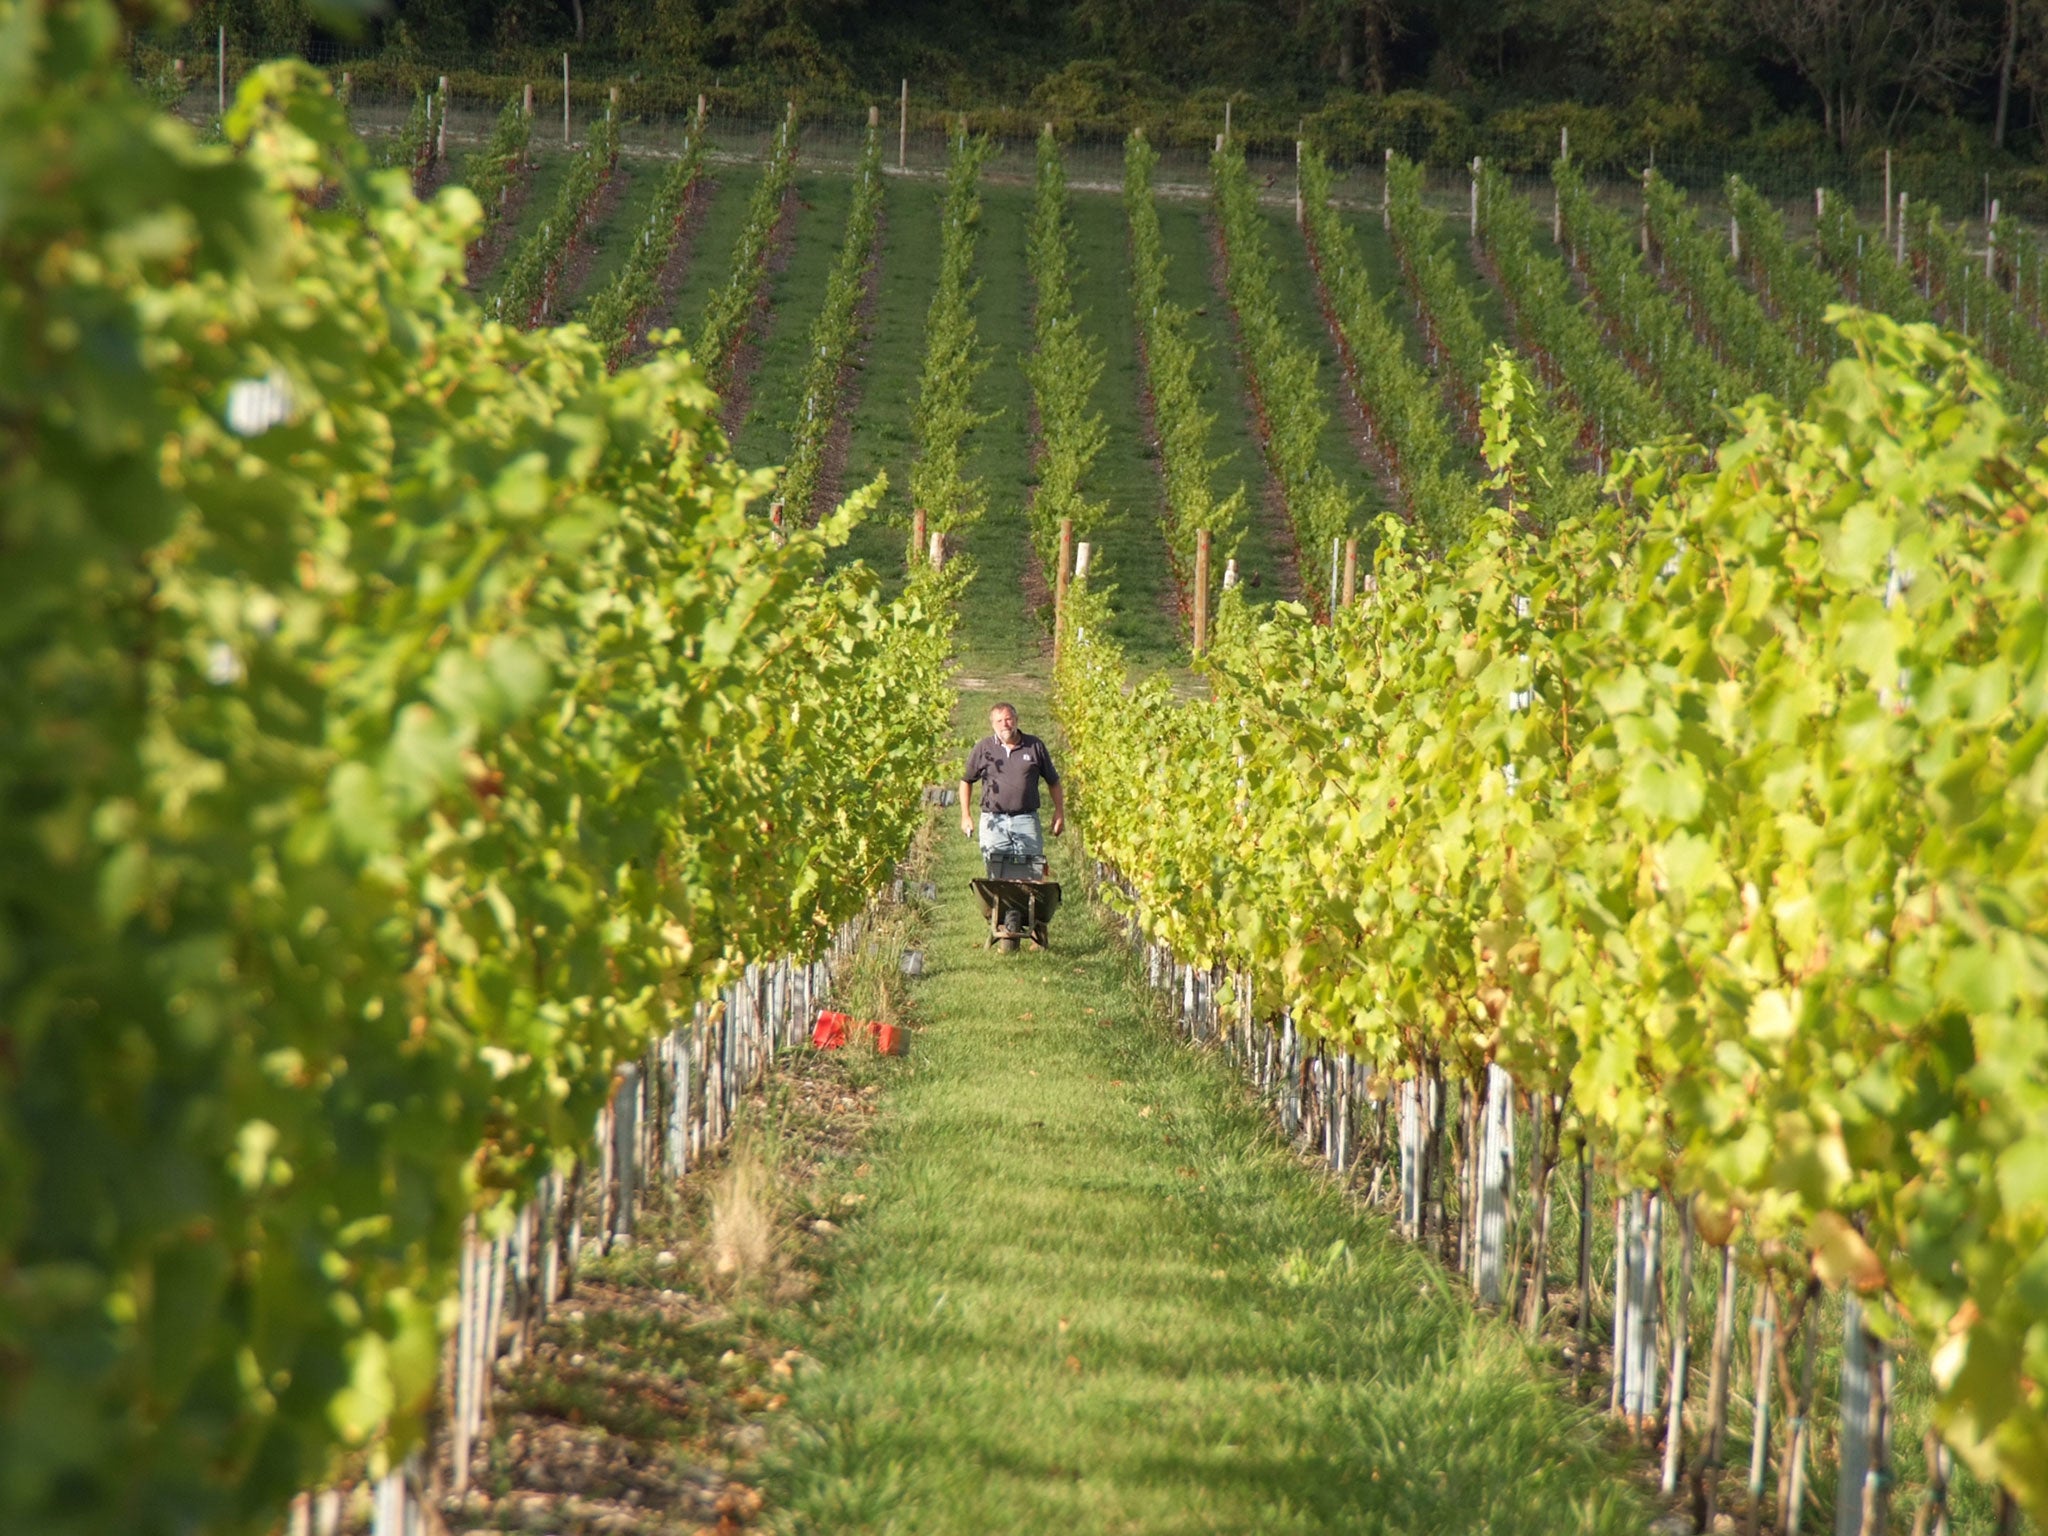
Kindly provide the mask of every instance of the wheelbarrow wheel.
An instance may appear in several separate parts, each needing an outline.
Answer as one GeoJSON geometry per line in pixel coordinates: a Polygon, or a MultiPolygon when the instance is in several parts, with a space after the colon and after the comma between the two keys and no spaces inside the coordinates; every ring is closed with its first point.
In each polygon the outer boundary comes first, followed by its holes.
{"type": "Polygon", "coordinates": [[[1000,953],[1015,953],[1019,949],[1020,941],[1016,933],[1004,932],[998,936],[997,948],[1000,953]]]}

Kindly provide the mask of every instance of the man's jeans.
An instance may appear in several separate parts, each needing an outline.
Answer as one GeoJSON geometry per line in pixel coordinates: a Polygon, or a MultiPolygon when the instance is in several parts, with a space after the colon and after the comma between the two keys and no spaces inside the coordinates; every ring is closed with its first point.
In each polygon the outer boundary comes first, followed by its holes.
{"type": "Polygon", "coordinates": [[[979,844],[989,878],[1036,880],[1043,876],[1044,848],[1037,814],[1031,812],[1015,814],[983,811],[980,817],[979,844]]]}

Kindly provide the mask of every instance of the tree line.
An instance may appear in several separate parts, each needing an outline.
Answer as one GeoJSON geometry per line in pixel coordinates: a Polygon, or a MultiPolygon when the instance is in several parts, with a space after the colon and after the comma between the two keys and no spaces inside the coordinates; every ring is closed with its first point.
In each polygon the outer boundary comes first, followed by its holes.
{"type": "MultiPolygon", "coordinates": [[[[350,42],[425,58],[514,58],[568,48],[627,69],[774,79],[796,85],[864,90],[906,75],[957,100],[1026,101],[1086,118],[1110,105],[1206,93],[1307,111],[1411,97],[1410,114],[1441,107],[1477,116],[1561,101],[1608,110],[1638,140],[1696,144],[1740,138],[1852,153],[1879,143],[2037,158],[2048,141],[2048,0],[1278,0],[995,0],[971,7],[919,0],[392,0],[350,42]]],[[[251,47],[287,53],[334,41],[305,0],[203,0],[191,18],[209,37],[217,24],[251,47]]]]}

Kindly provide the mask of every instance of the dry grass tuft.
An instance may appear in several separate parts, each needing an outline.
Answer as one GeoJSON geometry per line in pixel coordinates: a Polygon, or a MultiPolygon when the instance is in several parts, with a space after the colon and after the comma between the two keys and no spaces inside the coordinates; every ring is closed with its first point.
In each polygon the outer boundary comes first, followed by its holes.
{"type": "Polygon", "coordinates": [[[713,1189],[707,1246],[711,1273],[716,1284],[733,1294],[766,1291],[782,1269],[772,1172],[758,1145],[750,1141],[734,1147],[731,1159],[713,1189]]]}

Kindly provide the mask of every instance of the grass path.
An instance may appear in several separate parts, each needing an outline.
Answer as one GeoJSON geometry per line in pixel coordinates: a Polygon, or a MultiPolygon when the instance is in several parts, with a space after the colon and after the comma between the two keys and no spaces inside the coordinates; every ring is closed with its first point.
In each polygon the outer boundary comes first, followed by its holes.
{"type": "Polygon", "coordinates": [[[1112,195],[1082,192],[1070,195],[1070,216],[1074,224],[1075,291],[1087,330],[1103,343],[1105,366],[1093,400],[1107,428],[1107,440],[1092,469],[1087,492],[1105,503],[1105,512],[1090,535],[1098,550],[1090,580],[1099,588],[1105,580],[1115,583],[1116,607],[1110,633],[1139,666],[1178,660],[1183,643],[1173,609],[1175,599],[1164,530],[1165,500],[1153,450],[1145,435],[1140,405],[1143,386],[1131,299],[1132,278],[1127,223],[1121,199],[1112,195]]]}
{"type": "MultiPolygon", "coordinates": [[[[1307,242],[1294,220],[1291,208],[1261,207],[1265,247],[1275,257],[1275,290],[1283,315],[1297,337],[1318,359],[1319,392],[1326,419],[1320,442],[1320,457],[1353,505],[1352,532],[1373,528],[1389,504],[1376,465],[1360,441],[1340,357],[1324,317],[1315,272],[1309,260],[1307,242]]],[[[1318,585],[1327,585],[1328,551],[1319,550],[1309,553],[1308,566],[1317,572],[1318,585]]]]}
{"type": "Polygon", "coordinates": [[[863,559],[893,588],[902,582],[911,512],[908,498],[909,470],[913,448],[912,425],[927,316],[937,276],[940,192],[933,182],[891,176],[885,183],[874,322],[859,367],[858,408],[852,415],[844,484],[849,493],[886,471],[890,488],[882,508],[856,531],[846,557],[863,559]]]}
{"type": "MultiPolygon", "coordinates": [[[[1125,954],[1080,896],[1075,842],[1056,847],[1073,901],[1056,921],[1054,952],[1004,957],[986,949],[965,883],[979,868],[972,844],[953,832],[943,843],[912,1057],[895,1066],[865,1159],[865,1213],[839,1241],[806,1347],[826,1368],[802,1381],[793,1407],[809,1428],[775,1476],[775,1500],[799,1530],[841,1533],[1641,1532],[1648,1517],[1598,1424],[1540,1374],[1506,1330],[1477,1317],[1449,1280],[1282,1147],[1221,1062],[1179,1046],[1159,1024],[1125,954]]],[[[1046,726],[1042,698],[1024,695],[1026,726],[1046,726]]],[[[962,715],[977,718],[987,698],[969,694],[962,715]]]]}
{"type": "Polygon", "coordinates": [[[792,425],[801,401],[813,325],[823,307],[827,283],[843,242],[844,227],[852,199],[852,181],[843,175],[810,173],[797,178],[798,209],[789,262],[770,274],[768,320],[757,319],[753,343],[759,353],[750,385],[747,414],[735,434],[735,452],[749,467],[786,464],[792,447],[792,425]]]}
{"type": "Polygon", "coordinates": [[[1210,452],[1220,460],[1212,477],[1212,494],[1219,500],[1241,485],[1246,492],[1246,529],[1236,553],[1250,599],[1260,604],[1284,597],[1281,547],[1263,509],[1267,474],[1247,403],[1227,301],[1216,292],[1211,279],[1216,257],[1207,222],[1207,203],[1162,197],[1158,202],[1162,244],[1168,256],[1167,297],[1192,311],[1191,332],[1206,351],[1200,372],[1204,389],[1201,408],[1213,417],[1210,452]]]}

